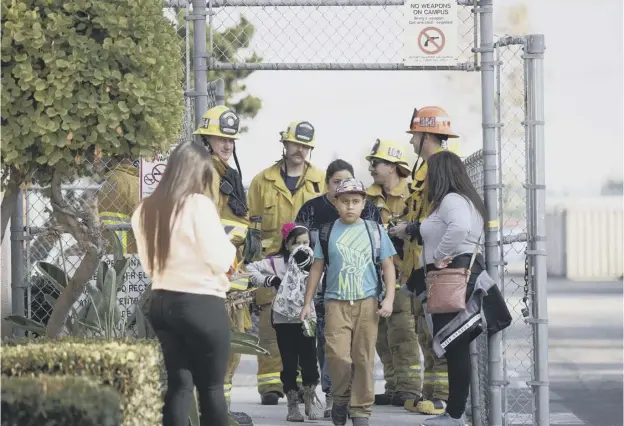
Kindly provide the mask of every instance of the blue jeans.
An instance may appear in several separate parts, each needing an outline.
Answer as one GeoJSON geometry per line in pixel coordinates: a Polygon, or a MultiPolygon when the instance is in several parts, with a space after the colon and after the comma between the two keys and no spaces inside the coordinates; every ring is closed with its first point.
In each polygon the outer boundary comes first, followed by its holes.
{"type": "Polygon", "coordinates": [[[325,359],[325,320],[324,316],[317,316],[317,326],[316,330],[317,340],[317,354],[319,363],[321,367],[321,383],[322,391],[326,394],[331,393],[331,378],[329,374],[328,369],[327,363],[325,359]]]}

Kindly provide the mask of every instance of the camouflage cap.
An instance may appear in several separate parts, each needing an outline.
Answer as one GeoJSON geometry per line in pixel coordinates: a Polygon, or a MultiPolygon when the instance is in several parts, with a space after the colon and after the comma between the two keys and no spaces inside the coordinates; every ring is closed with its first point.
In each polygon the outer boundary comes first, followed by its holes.
{"type": "Polygon", "coordinates": [[[359,181],[355,179],[348,179],[343,181],[342,181],[336,191],[336,196],[347,194],[357,194],[366,195],[366,191],[363,184],[359,181]]]}

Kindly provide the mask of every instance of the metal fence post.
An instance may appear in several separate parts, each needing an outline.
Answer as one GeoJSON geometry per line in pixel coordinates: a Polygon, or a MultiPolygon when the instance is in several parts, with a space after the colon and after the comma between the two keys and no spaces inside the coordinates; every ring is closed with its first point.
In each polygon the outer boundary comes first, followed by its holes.
{"type": "MultiPolygon", "coordinates": [[[[208,13],[206,9],[206,0],[192,0],[192,13],[189,17],[193,22],[193,27],[194,31],[193,38],[193,57],[194,87],[191,96],[195,98],[194,106],[195,108],[195,129],[199,126],[202,116],[208,108],[207,73],[207,69],[206,34],[207,30],[206,23],[206,17],[208,13]]],[[[211,6],[212,0],[208,0],[211,6]]]]}
{"type": "MultiPolygon", "coordinates": [[[[24,201],[22,191],[18,189],[16,205],[11,218],[10,227],[11,253],[11,280],[12,302],[12,315],[25,316],[25,294],[24,290],[26,286],[25,279],[25,267],[24,263],[25,257],[24,236],[25,236],[23,219],[24,211],[24,201]]],[[[25,334],[23,329],[17,328],[13,328],[13,334],[18,337],[23,337],[25,334]]]]}
{"type": "Polygon", "coordinates": [[[470,405],[472,421],[472,426],[486,426],[482,418],[482,410],[487,409],[486,407],[481,407],[480,383],[479,366],[479,352],[477,342],[477,340],[473,340],[469,345],[469,349],[471,364],[470,402],[470,405]]]}
{"type": "Polygon", "coordinates": [[[225,98],[226,100],[225,91],[225,83],[223,79],[220,78],[215,81],[215,101],[216,105],[225,105],[225,98]]]}
{"type": "MultiPolygon", "coordinates": [[[[494,29],[493,24],[493,0],[480,0],[477,10],[480,14],[480,46],[478,50],[481,55],[482,115],[484,163],[484,198],[489,218],[485,235],[485,248],[487,271],[494,280],[498,281],[498,270],[500,266],[498,220],[498,193],[500,187],[498,168],[496,138],[495,89],[494,29]]],[[[501,333],[497,333],[489,338],[489,388],[490,396],[489,419],[492,426],[501,425],[503,420],[501,395],[502,375],[502,340],[501,333]]]]}
{"type": "Polygon", "coordinates": [[[527,129],[527,148],[530,167],[527,167],[527,197],[531,208],[528,226],[528,245],[526,253],[531,260],[534,294],[531,320],[534,331],[534,379],[531,383],[536,404],[536,416],[534,424],[538,426],[549,426],[548,342],[547,299],[546,224],[545,191],[545,155],[544,132],[544,88],[543,59],[545,50],[544,35],[539,34],[526,36],[525,51],[523,57],[525,61],[526,89],[526,112],[525,125],[527,129]]]}

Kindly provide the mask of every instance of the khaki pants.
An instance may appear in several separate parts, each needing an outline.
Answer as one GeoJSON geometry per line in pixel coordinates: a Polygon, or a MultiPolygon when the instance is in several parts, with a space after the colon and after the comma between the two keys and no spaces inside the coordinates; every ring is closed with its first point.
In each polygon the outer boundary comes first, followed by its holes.
{"type": "Polygon", "coordinates": [[[394,301],[392,315],[387,318],[380,318],[379,322],[378,335],[376,346],[377,352],[383,364],[385,384],[385,390],[390,393],[399,392],[407,392],[421,395],[422,389],[420,354],[420,350],[415,329],[415,320],[411,311],[411,298],[397,289],[394,301]]]}
{"type": "Polygon", "coordinates": [[[447,401],[449,393],[448,374],[447,362],[445,357],[441,358],[437,357],[433,349],[431,332],[427,325],[422,304],[415,296],[413,299],[414,313],[416,324],[416,331],[418,338],[419,344],[423,353],[424,365],[423,398],[429,400],[434,398],[447,401]]]}
{"type": "Polygon", "coordinates": [[[326,301],[325,325],[326,357],[329,372],[332,382],[332,393],[335,404],[343,404],[350,401],[350,417],[370,417],[374,400],[374,369],[375,347],[378,330],[378,301],[374,297],[352,302],[331,300],[326,301]],[[352,382],[352,366],[353,364],[353,384],[352,382]]]}

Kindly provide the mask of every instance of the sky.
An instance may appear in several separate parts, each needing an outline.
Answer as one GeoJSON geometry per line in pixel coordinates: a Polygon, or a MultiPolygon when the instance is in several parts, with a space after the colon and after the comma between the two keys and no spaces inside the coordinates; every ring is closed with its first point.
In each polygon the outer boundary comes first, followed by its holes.
{"type": "MultiPolygon", "coordinates": [[[[248,92],[263,99],[263,106],[256,118],[244,123],[250,131],[242,136],[237,146],[245,182],[280,157],[279,133],[293,120],[309,120],[316,128],[317,146],[312,155],[312,162],[323,169],[335,156],[349,161],[356,167],[356,177],[367,180],[365,156],[377,138],[393,139],[407,145],[410,137],[405,132],[413,107],[440,105],[452,116],[454,130],[459,133],[462,154],[467,155],[482,147],[480,73],[429,71],[257,71],[245,80],[248,92]]],[[[601,184],[610,177],[621,178],[623,155],[623,115],[622,2],[618,0],[596,0],[590,8],[587,2],[578,0],[495,0],[495,36],[543,33],[546,41],[545,68],[545,116],[546,182],[549,192],[588,195],[599,193],[601,184]],[[582,31],[584,24],[598,25],[600,37],[582,31]]],[[[234,23],[240,11],[257,27],[252,49],[269,62],[401,62],[401,10],[395,7],[377,8],[319,9],[309,8],[229,8],[216,11],[215,24],[220,31],[234,23]]],[[[511,113],[506,113],[503,143],[504,169],[513,167],[521,175],[522,153],[518,148],[522,131],[520,110],[511,106],[511,113]]],[[[507,50],[503,55],[504,67],[503,103],[512,104],[520,92],[517,77],[522,68],[520,57],[507,50]]],[[[470,47],[472,23],[464,11],[460,30],[469,34],[459,41],[463,52],[470,47]]],[[[471,58],[463,53],[462,60],[471,58]]]]}

